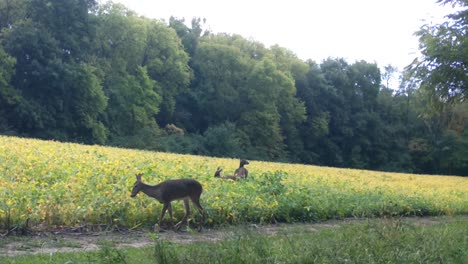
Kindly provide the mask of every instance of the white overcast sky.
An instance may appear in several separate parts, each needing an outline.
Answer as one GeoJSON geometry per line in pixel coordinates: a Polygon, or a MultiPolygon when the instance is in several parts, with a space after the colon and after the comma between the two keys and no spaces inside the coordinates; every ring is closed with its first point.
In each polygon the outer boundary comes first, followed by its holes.
{"type": "Polygon", "coordinates": [[[233,0],[229,1],[217,0],[113,0],[123,4],[137,13],[146,17],[161,19],[168,21],[170,16],[184,18],[189,22],[194,17],[206,18],[206,27],[215,33],[221,32],[240,35],[261,42],[268,47],[277,44],[290,50],[303,60],[311,59],[319,63],[329,57],[343,57],[349,62],[364,60],[371,62],[377,62],[380,68],[390,63],[401,70],[418,55],[418,40],[413,34],[425,23],[441,21],[443,16],[454,11],[450,6],[440,6],[433,0],[278,0],[233,0]]]}

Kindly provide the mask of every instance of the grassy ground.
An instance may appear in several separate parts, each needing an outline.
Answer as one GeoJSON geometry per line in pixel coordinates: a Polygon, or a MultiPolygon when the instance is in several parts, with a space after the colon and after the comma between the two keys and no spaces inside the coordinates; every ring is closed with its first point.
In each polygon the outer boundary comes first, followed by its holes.
{"type": "MultiPolygon", "coordinates": [[[[222,166],[227,171],[233,171],[238,165],[238,160],[89,146],[0,136],[0,197],[0,263],[266,263],[468,263],[468,180],[462,177],[434,176],[370,171],[254,161],[249,164],[249,179],[240,182],[223,181],[212,176],[216,168],[222,166]],[[199,234],[168,232],[151,236],[146,231],[121,237],[105,235],[70,238],[65,236],[37,237],[3,237],[7,235],[29,230],[46,232],[51,230],[89,228],[93,231],[116,227],[131,230],[153,225],[162,205],[141,193],[136,199],[130,198],[130,190],[137,173],[143,173],[145,183],[156,184],[167,179],[194,178],[203,184],[202,204],[206,213],[206,228],[228,224],[228,229],[207,230],[199,234]],[[331,219],[367,218],[374,220],[340,221],[330,224],[310,224],[331,219]],[[253,227],[253,224],[267,224],[276,222],[287,223],[308,222],[308,224],[253,227]],[[426,216],[422,218],[400,218],[409,216],[426,216]],[[428,217],[443,215],[454,217],[428,217]]],[[[173,203],[174,219],[180,219],[184,213],[182,203],[173,203]]]]}
{"type": "MultiPolygon", "coordinates": [[[[152,241],[145,246],[136,248],[119,246],[112,240],[100,240],[99,250],[68,253],[57,253],[0,257],[0,263],[167,263],[468,263],[468,221],[466,215],[456,217],[368,219],[353,221],[334,221],[323,224],[298,224],[262,227],[231,227],[219,230],[208,230],[201,233],[177,235],[171,232],[160,234],[144,234],[152,241]],[[186,241],[170,239],[175,235],[190,239],[186,241]]],[[[57,243],[72,243],[65,240],[57,243]]],[[[0,242],[0,247],[5,246],[5,242],[0,242]]]]}

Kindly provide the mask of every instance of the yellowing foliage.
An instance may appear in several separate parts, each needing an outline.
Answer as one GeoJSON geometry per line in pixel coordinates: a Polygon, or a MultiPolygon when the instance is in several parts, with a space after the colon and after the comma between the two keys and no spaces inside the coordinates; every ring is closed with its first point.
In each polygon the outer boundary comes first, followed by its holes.
{"type": "MultiPolygon", "coordinates": [[[[213,174],[218,166],[223,166],[226,173],[234,170],[238,165],[238,160],[121,149],[0,136],[0,228],[8,224],[23,223],[28,217],[32,222],[49,225],[106,224],[130,227],[154,223],[162,207],[155,200],[140,194],[135,200],[129,197],[136,173],[143,173],[143,180],[149,184],[156,184],[164,180],[174,178],[194,178],[201,182],[204,188],[201,201],[207,212],[207,224],[254,222],[275,222],[313,221],[347,217],[370,217],[388,215],[411,215],[468,214],[468,179],[463,177],[435,176],[381,172],[253,161],[248,165],[249,179],[240,182],[226,181],[214,178],[213,174]]],[[[183,214],[183,204],[177,202],[173,205],[177,219],[183,214]]]]}

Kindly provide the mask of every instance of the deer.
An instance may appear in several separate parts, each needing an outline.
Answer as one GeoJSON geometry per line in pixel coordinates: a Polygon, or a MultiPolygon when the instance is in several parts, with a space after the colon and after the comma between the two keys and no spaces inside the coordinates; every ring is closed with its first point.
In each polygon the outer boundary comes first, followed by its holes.
{"type": "Polygon", "coordinates": [[[214,175],[215,178],[220,178],[226,180],[233,180],[235,181],[239,179],[235,176],[231,175],[222,176],[221,174],[223,169],[220,167],[218,167],[214,175]]]}
{"type": "Polygon", "coordinates": [[[185,214],[182,220],[175,225],[175,230],[178,232],[184,223],[188,224],[188,219],[190,212],[189,199],[194,204],[202,216],[202,219],[198,227],[199,233],[202,229],[202,226],[204,222],[204,210],[200,204],[200,197],[203,191],[202,185],[197,181],[193,179],[180,179],[168,180],[153,186],[143,183],[141,179],[142,174],[136,174],[136,181],[133,186],[130,197],[134,198],[140,192],[144,193],[148,196],[154,198],[162,204],[163,206],[159,221],[158,229],[162,223],[166,210],[169,212],[171,230],[174,229],[172,214],[172,210],[171,201],[183,200],[185,209],[185,214]]]}
{"type": "Polygon", "coordinates": [[[241,159],[239,168],[235,170],[234,176],[239,178],[246,179],[248,175],[248,171],[245,167],[244,169],[244,165],[248,165],[250,163],[247,160],[243,159],[241,159]]]}

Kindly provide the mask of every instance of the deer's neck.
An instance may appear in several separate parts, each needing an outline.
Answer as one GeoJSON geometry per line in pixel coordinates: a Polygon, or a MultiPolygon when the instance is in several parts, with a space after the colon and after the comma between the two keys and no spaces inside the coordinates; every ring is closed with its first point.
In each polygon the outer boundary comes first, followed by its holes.
{"type": "Polygon", "coordinates": [[[141,191],[147,195],[156,199],[159,200],[160,196],[160,189],[158,185],[154,186],[149,185],[145,184],[143,184],[141,191]]]}

